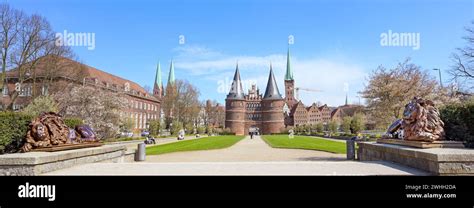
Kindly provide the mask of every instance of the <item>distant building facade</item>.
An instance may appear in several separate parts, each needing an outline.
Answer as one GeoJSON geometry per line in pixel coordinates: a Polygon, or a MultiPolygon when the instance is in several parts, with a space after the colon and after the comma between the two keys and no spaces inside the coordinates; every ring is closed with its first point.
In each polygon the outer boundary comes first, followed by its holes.
{"type": "Polygon", "coordinates": [[[54,75],[51,75],[51,71],[46,64],[39,62],[35,70],[36,75],[34,79],[29,79],[21,84],[19,84],[19,73],[14,69],[6,72],[6,78],[7,81],[2,88],[1,102],[3,107],[11,104],[13,110],[17,111],[27,106],[34,98],[34,96],[47,95],[63,90],[71,90],[64,87],[69,86],[89,86],[101,90],[106,90],[118,93],[128,100],[128,106],[120,112],[121,117],[130,117],[134,122],[134,128],[138,130],[147,129],[148,121],[158,119],[160,116],[161,103],[160,98],[149,93],[143,88],[136,83],[100,70],[75,61],[67,58],[61,57],[59,69],[54,69],[54,75]],[[18,96],[13,100],[11,95],[13,91],[18,91],[18,96]],[[33,90],[38,93],[33,95],[33,90]]]}

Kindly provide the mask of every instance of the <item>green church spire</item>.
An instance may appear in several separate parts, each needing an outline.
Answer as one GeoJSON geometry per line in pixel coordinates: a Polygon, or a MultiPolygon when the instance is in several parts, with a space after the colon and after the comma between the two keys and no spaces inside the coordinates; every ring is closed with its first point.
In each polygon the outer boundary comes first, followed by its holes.
{"type": "Polygon", "coordinates": [[[175,81],[174,67],[173,60],[171,60],[170,69],[168,79],[168,84],[173,84],[175,81]]]}
{"type": "Polygon", "coordinates": [[[161,69],[160,62],[158,62],[157,69],[156,68],[155,84],[157,87],[161,87],[162,85],[161,69]]]}
{"type": "Polygon", "coordinates": [[[288,46],[287,59],[287,67],[286,69],[285,80],[293,80],[293,74],[291,70],[290,59],[290,50],[288,46]]]}

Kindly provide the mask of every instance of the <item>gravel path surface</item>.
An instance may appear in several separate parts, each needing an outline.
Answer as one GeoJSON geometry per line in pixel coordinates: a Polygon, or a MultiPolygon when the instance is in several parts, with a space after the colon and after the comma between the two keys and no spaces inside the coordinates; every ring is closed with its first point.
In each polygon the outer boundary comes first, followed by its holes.
{"type": "Polygon", "coordinates": [[[259,136],[252,139],[247,137],[236,144],[228,148],[215,150],[180,152],[166,154],[146,157],[146,162],[121,163],[96,163],[81,165],[44,174],[45,175],[428,175],[425,172],[415,169],[388,162],[369,162],[347,161],[344,154],[338,154],[309,150],[285,149],[270,148],[259,136]]]}

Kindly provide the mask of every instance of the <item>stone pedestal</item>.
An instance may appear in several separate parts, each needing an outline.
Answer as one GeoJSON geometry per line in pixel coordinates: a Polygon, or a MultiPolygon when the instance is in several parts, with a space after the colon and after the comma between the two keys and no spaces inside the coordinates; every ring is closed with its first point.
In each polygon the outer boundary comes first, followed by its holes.
{"type": "Polygon", "coordinates": [[[376,143],[392,144],[406,146],[420,148],[424,149],[429,148],[464,148],[464,144],[462,142],[456,141],[435,141],[431,142],[415,141],[410,141],[398,139],[378,139],[376,143]]]}
{"type": "Polygon", "coordinates": [[[0,155],[0,175],[37,175],[65,168],[73,167],[77,165],[98,162],[116,162],[133,161],[133,157],[134,151],[127,151],[126,145],[104,145],[104,146],[81,149],[77,149],[55,152],[36,152],[20,153],[0,155]]]}
{"type": "Polygon", "coordinates": [[[389,161],[397,163],[419,169],[432,173],[434,175],[474,175],[474,149],[458,148],[431,148],[423,149],[415,147],[404,146],[384,143],[366,142],[358,142],[358,158],[362,161],[369,161],[380,160],[389,161]]]}

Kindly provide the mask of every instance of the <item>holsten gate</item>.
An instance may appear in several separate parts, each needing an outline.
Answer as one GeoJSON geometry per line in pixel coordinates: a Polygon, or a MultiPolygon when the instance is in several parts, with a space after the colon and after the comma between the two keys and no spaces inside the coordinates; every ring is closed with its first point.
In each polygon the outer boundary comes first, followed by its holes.
{"type": "Polygon", "coordinates": [[[285,104],[285,101],[279,92],[273,72],[271,64],[270,65],[270,71],[265,93],[263,98],[254,84],[247,95],[244,94],[240,77],[239,69],[237,65],[230,91],[226,99],[226,111],[225,126],[237,135],[243,135],[248,133],[250,128],[259,128],[263,134],[279,133],[285,126],[283,109],[285,104]]]}
{"type": "Polygon", "coordinates": [[[233,80],[230,91],[226,98],[226,111],[225,126],[237,135],[241,135],[248,134],[249,130],[258,128],[260,133],[265,134],[279,133],[286,127],[309,123],[326,122],[331,119],[331,112],[327,105],[319,106],[315,104],[306,108],[303,103],[295,98],[295,82],[291,68],[290,59],[290,52],[288,48],[286,72],[284,77],[285,93],[285,98],[281,95],[274,76],[272,66],[270,63],[270,70],[267,84],[264,95],[260,94],[260,90],[254,85],[249,89],[247,94],[244,94],[238,64],[237,64],[233,80]]]}

